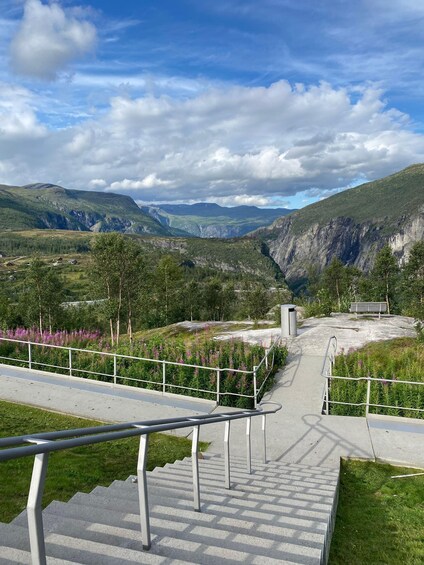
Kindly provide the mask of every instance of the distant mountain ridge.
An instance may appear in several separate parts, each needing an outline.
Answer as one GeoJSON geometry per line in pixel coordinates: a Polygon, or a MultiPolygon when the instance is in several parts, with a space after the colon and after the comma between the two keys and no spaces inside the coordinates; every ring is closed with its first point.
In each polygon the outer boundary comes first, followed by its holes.
{"type": "Polygon", "coordinates": [[[36,183],[20,187],[0,185],[0,230],[53,229],[100,232],[117,231],[124,233],[132,233],[158,235],[171,235],[170,230],[141,210],[131,197],[112,193],[76,190],[67,189],[57,185],[46,183],[36,183]]]}
{"type": "Polygon", "coordinates": [[[246,205],[231,207],[224,207],[214,203],[196,203],[194,204],[157,204],[142,207],[142,210],[149,214],[164,225],[180,232],[203,238],[230,238],[243,236],[257,228],[269,225],[279,217],[287,215],[293,211],[285,208],[261,208],[246,205]]]}
{"type": "Polygon", "coordinates": [[[241,236],[260,227],[269,225],[277,218],[291,211],[284,209],[262,209],[252,206],[242,206],[227,208],[211,203],[201,203],[192,205],[168,204],[141,207],[129,196],[107,192],[75,190],[48,183],[35,183],[22,186],[0,185],[0,230],[54,229],[101,232],[116,231],[124,233],[211,238],[229,238],[241,236]]]}
{"type": "Polygon", "coordinates": [[[290,216],[278,219],[268,228],[260,229],[252,235],[267,245],[270,255],[281,269],[287,281],[296,286],[307,276],[308,267],[315,264],[320,270],[328,265],[335,255],[345,263],[355,265],[365,270],[370,268],[378,251],[387,243],[401,264],[405,260],[414,242],[422,240],[424,236],[424,164],[416,164],[389,176],[342,192],[294,212],[290,216]]]}

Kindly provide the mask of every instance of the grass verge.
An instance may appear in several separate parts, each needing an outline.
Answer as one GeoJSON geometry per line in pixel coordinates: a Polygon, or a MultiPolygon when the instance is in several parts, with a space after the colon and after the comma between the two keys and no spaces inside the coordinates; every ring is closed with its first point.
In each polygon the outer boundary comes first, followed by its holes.
{"type": "MultiPolygon", "coordinates": [[[[52,453],[49,457],[49,463],[43,501],[43,508],[53,500],[67,501],[78,491],[89,492],[97,485],[107,486],[114,480],[118,479],[122,480],[135,473],[138,453],[138,438],[129,438],[122,440],[98,444],[52,453]]],[[[99,422],[55,413],[23,405],[0,401],[0,436],[5,437],[47,431],[103,425],[99,422]]],[[[34,457],[25,457],[19,459],[0,463],[0,521],[7,523],[25,508],[34,457]]],[[[191,449],[191,442],[185,438],[155,433],[149,439],[148,470],[190,455],[191,449]]],[[[208,445],[202,441],[199,448],[204,451],[208,445]]]]}
{"type": "Polygon", "coordinates": [[[392,475],[410,474],[421,471],[368,462],[350,461],[342,461],[341,474],[340,496],[334,533],[330,553],[329,565],[418,565],[424,563],[424,476],[392,479],[392,475]]]}

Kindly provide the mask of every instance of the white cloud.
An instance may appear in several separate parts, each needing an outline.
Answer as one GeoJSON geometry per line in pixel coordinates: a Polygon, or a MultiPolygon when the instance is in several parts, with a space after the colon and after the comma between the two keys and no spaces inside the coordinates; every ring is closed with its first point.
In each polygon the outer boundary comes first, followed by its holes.
{"type": "Polygon", "coordinates": [[[269,198],[258,194],[256,195],[240,194],[242,195],[204,199],[204,201],[209,202],[215,202],[222,206],[229,206],[229,207],[246,205],[249,206],[265,207],[274,205],[273,201],[269,198]]]}
{"type": "Polygon", "coordinates": [[[58,3],[44,4],[39,0],[27,0],[22,21],[18,30],[12,41],[10,53],[12,68],[20,74],[45,80],[52,80],[56,78],[58,73],[66,69],[71,62],[92,51],[96,41],[96,29],[91,23],[64,11],[58,3]]]}
{"type": "Polygon", "coordinates": [[[174,98],[170,96],[132,98],[128,96],[116,96],[99,116],[59,130],[47,130],[39,124],[31,101],[22,94],[21,107],[10,104],[8,120],[20,120],[25,113],[30,118],[27,133],[28,142],[13,145],[13,150],[0,138],[0,161],[3,165],[2,182],[24,184],[37,180],[63,183],[69,187],[102,189],[128,193],[136,199],[151,202],[207,200],[233,204],[248,203],[263,205],[280,202],[299,192],[313,188],[318,192],[346,186],[354,179],[382,177],[414,162],[424,161],[424,136],[413,131],[405,114],[386,108],[382,91],[372,87],[352,91],[325,84],[292,87],[287,81],[280,81],[268,87],[215,87],[190,98],[174,98]],[[35,144],[31,141],[38,130],[43,137],[35,144]]]}
{"type": "Polygon", "coordinates": [[[120,181],[116,181],[111,184],[110,189],[112,191],[129,191],[143,189],[150,189],[161,186],[168,186],[172,184],[171,181],[163,180],[157,177],[156,173],[151,173],[141,180],[136,180],[124,179],[120,181]]]}
{"type": "Polygon", "coordinates": [[[24,88],[16,86],[0,83],[0,134],[2,139],[9,142],[16,140],[38,138],[44,136],[47,132],[46,128],[38,122],[34,106],[34,100],[31,92],[24,88]]]}
{"type": "Polygon", "coordinates": [[[95,178],[97,179],[91,179],[88,184],[89,187],[95,189],[100,189],[106,187],[107,185],[106,181],[103,179],[99,179],[95,178]]]}

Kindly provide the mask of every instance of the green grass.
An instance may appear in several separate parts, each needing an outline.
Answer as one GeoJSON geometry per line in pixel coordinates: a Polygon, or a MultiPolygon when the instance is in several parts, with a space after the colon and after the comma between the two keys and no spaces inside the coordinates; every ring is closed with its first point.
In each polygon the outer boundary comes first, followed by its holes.
{"type": "Polygon", "coordinates": [[[419,565],[424,564],[424,476],[396,479],[391,479],[392,475],[408,474],[420,471],[367,462],[342,461],[340,496],[334,533],[330,553],[329,565],[419,565]]]}
{"type": "MultiPolygon", "coordinates": [[[[139,438],[128,438],[124,440],[109,442],[52,453],[49,457],[49,463],[43,502],[44,507],[54,500],[66,501],[78,491],[89,492],[97,485],[107,486],[114,480],[123,480],[136,472],[139,438]]],[[[47,411],[27,406],[0,401],[0,436],[5,437],[45,431],[51,431],[101,425],[103,423],[47,411]]],[[[26,457],[15,460],[0,463],[0,521],[7,523],[25,508],[34,457],[26,457]]],[[[185,438],[155,433],[149,438],[148,470],[190,455],[191,449],[191,442],[185,438]]],[[[199,448],[204,451],[208,445],[202,441],[199,448]]]]}

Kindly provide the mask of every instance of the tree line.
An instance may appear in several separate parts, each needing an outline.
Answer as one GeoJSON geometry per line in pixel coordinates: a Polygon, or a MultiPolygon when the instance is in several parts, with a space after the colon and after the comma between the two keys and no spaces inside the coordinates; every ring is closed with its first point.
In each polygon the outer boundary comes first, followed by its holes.
{"type": "Polygon", "coordinates": [[[320,274],[315,266],[310,266],[308,276],[308,283],[303,297],[303,301],[308,315],[328,315],[333,311],[347,312],[352,301],[372,301],[387,302],[387,313],[408,315],[420,320],[424,320],[424,241],[414,243],[407,261],[403,266],[399,267],[397,260],[389,246],[384,246],[377,255],[373,267],[367,274],[356,267],[343,264],[336,256],[320,274]]]}
{"type": "Polygon", "coordinates": [[[37,257],[33,258],[27,269],[19,292],[13,297],[8,296],[6,282],[0,288],[0,325],[4,328],[21,326],[30,327],[37,326],[41,333],[58,329],[99,329],[109,333],[112,343],[117,345],[121,334],[126,333],[131,339],[134,332],[140,329],[165,326],[183,320],[203,320],[220,321],[249,318],[255,320],[263,318],[272,307],[284,300],[283,294],[287,289],[270,291],[265,285],[240,273],[237,280],[217,271],[205,268],[197,269],[191,261],[178,262],[173,255],[164,255],[152,260],[133,239],[118,233],[106,233],[93,238],[90,251],[91,258],[89,270],[90,288],[89,299],[95,303],[79,304],[77,308],[63,304],[67,295],[65,283],[55,269],[37,257]]]}

